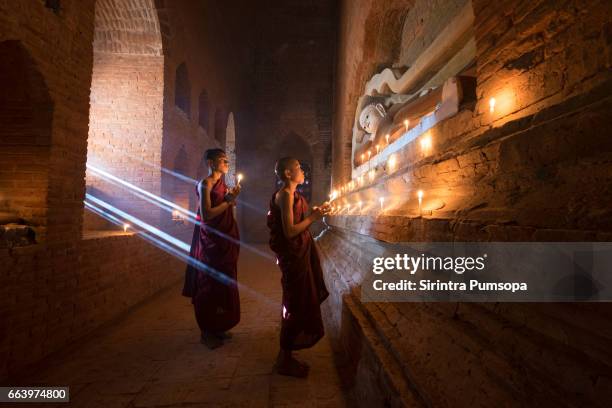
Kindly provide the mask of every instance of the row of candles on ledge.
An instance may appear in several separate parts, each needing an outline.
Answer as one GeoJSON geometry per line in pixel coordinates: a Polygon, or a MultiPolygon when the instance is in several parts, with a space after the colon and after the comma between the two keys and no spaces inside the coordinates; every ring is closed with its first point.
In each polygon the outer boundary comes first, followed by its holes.
{"type": "MultiPolygon", "coordinates": [[[[340,188],[336,195],[342,195],[347,192],[354,190],[357,187],[361,187],[365,185],[367,180],[370,184],[375,180],[378,166],[375,168],[370,168],[365,175],[361,175],[355,179],[352,180],[340,188]]],[[[386,164],[383,167],[388,175],[394,172],[398,169],[398,159],[396,154],[391,154],[387,160],[386,164]]],[[[431,151],[432,143],[431,135],[427,133],[421,138],[420,142],[421,150],[426,154],[431,151]]]]}
{"type": "MultiPolygon", "coordinates": [[[[331,214],[340,214],[345,210],[349,215],[352,207],[350,203],[343,206],[333,204],[334,200],[346,192],[353,190],[356,185],[360,187],[364,185],[364,177],[362,175],[358,177],[356,183],[353,179],[345,185],[341,187],[339,192],[335,189],[329,196],[332,203],[332,210],[331,214]]],[[[420,140],[421,149],[425,153],[431,149],[432,144],[431,135],[427,132],[420,140]]],[[[387,161],[386,170],[389,174],[396,170],[397,160],[396,155],[391,155],[387,161]]],[[[372,153],[369,149],[367,152],[361,154],[361,163],[365,164],[366,154],[368,163],[371,163],[372,153]]],[[[419,213],[422,213],[422,200],[424,194],[422,190],[418,190],[417,195],[419,207],[419,213]]],[[[489,100],[489,109],[490,113],[495,113],[496,99],[492,96],[489,100]]],[[[375,179],[376,173],[375,169],[370,169],[367,173],[368,180],[371,182],[375,179]]],[[[380,212],[384,212],[385,209],[384,205],[385,197],[379,197],[380,212]]],[[[360,215],[362,213],[363,203],[360,201],[356,203],[360,215]]],[[[410,123],[409,119],[404,121],[405,131],[408,131],[410,123]]],[[[389,144],[390,135],[388,133],[385,138],[387,147],[389,144]]],[[[375,145],[376,154],[380,154],[380,145],[375,145]]]]}
{"type": "MultiPolygon", "coordinates": [[[[421,146],[423,150],[425,150],[431,147],[431,136],[427,136],[421,139],[421,146]]],[[[366,153],[362,153],[360,157],[361,159],[361,164],[366,163],[366,155],[368,164],[372,157],[372,152],[368,149],[366,153]]],[[[490,113],[495,113],[496,100],[493,96],[489,100],[489,109],[490,113]]],[[[406,119],[404,122],[404,127],[406,132],[408,131],[410,124],[410,120],[406,119]]],[[[380,152],[381,146],[378,144],[375,146],[376,154],[377,156],[380,152]]],[[[389,144],[390,134],[386,134],[385,138],[387,147],[389,144]]]]}
{"type": "MultiPolygon", "coordinates": [[[[365,152],[367,153],[362,153],[360,157],[361,159],[361,164],[364,164],[366,161],[366,154],[367,156],[367,160],[369,164],[371,157],[372,159],[372,153],[369,149],[365,152]]],[[[407,132],[409,128],[410,122],[409,120],[404,120],[404,127],[406,132],[407,132]]],[[[375,147],[377,156],[380,152],[381,147],[378,143],[375,147]]],[[[386,134],[385,138],[387,147],[389,144],[390,134],[386,134]]]]}
{"type": "MultiPolygon", "coordinates": [[[[351,214],[351,209],[354,208],[358,209],[357,214],[362,215],[363,213],[363,202],[359,201],[355,203],[355,207],[348,203],[344,205],[340,204],[337,205],[332,202],[337,198],[337,192],[335,191],[330,194],[331,211],[329,215],[341,215],[346,209],[346,215],[351,214]]],[[[424,194],[423,190],[417,190],[418,206],[418,210],[420,215],[422,212],[422,202],[424,194]]],[[[385,197],[381,197],[378,199],[379,203],[380,213],[383,213],[385,210],[385,197]]]]}

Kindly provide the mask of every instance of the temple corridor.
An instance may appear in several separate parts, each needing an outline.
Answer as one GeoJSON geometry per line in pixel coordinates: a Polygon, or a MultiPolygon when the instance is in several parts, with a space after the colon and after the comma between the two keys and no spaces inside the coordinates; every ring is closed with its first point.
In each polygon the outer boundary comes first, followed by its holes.
{"type": "Polygon", "coordinates": [[[70,387],[69,407],[187,407],[212,406],[410,408],[612,407],[612,0],[0,0],[0,408],[15,387],[70,387]],[[284,345],[280,366],[272,370],[280,343],[284,345]]]}
{"type": "MultiPolygon", "coordinates": [[[[329,340],[325,339],[311,349],[300,352],[298,356],[311,364],[311,374],[307,380],[286,377],[273,373],[273,366],[278,350],[278,331],[280,295],[280,274],[274,262],[244,248],[239,261],[239,277],[246,290],[241,291],[241,320],[228,343],[218,349],[210,350],[199,342],[199,333],[189,299],[179,296],[183,282],[174,285],[132,309],[119,319],[104,326],[83,341],[72,345],[60,355],[54,356],[35,370],[36,374],[22,379],[23,383],[37,385],[61,383],[70,386],[71,407],[93,408],[156,407],[337,407],[347,406],[329,340]]],[[[40,404],[45,407],[66,406],[61,404],[40,404]]],[[[264,246],[257,249],[269,252],[264,246]]]]}

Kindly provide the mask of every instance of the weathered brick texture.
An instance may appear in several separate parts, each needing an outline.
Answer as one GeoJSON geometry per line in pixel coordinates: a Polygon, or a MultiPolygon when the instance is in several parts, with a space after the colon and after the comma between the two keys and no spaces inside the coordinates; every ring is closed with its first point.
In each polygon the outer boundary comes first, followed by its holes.
{"type": "Polygon", "coordinates": [[[267,242],[269,233],[265,225],[265,216],[270,198],[276,187],[274,165],[277,159],[284,156],[294,156],[310,165],[312,172],[312,202],[317,203],[324,201],[329,193],[330,159],[329,155],[332,120],[332,104],[331,95],[333,74],[336,6],[333,1],[305,2],[301,1],[289,1],[282,4],[269,3],[266,14],[262,13],[256,21],[257,42],[253,44],[254,59],[253,86],[253,125],[249,137],[242,138],[237,133],[237,158],[246,176],[243,193],[244,199],[249,204],[239,208],[242,212],[241,224],[246,240],[254,242],[267,242]],[[257,157],[257,160],[242,160],[249,156],[257,157]]]}
{"type": "MultiPolygon", "coordinates": [[[[353,361],[354,389],[365,407],[374,404],[452,406],[533,405],[604,406],[611,396],[607,390],[612,374],[612,360],[605,344],[610,344],[610,307],[606,304],[474,304],[452,303],[424,304],[360,303],[360,281],[371,268],[371,259],[365,259],[363,253],[380,251],[387,243],[435,241],[609,241],[612,236],[611,186],[612,148],[610,141],[610,79],[609,6],[606,2],[501,1],[497,2],[474,0],[473,9],[475,19],[477,102],[431,129],[432,149],[424,152],[417,139],[398,153],[398,169],[390,174],[380,167],[374,182],[339,199],[342,204],[363,202],[363,214],[330,217],[331,229],[320,242],[327,281],[333,295],[327,305],[329,332],[353,361]],[[376,200],[385,196],[385,214],[380,213],[376,200]],[[421,188],[425,194],[420,212],[416,192],[421,188]],[[489,112],[490,97],[497,98],[496,112],[489,112]],[[385,381],[373,381],[374,373],[381,373],[385,381]]],[[[336,187],[350,180],[351,131],[356,104],[367,80],[382,67],[411,65],[444,25],[457,2],[446,8],[435,2],[418,1],[413,4],[362,1],[343,3],[334,119],[333,182],[336,187]],[[380,29],[380,25],[395,24],[399,15],[406,16],[400,40],[393,33],[380,29]]]]}
{"type": "Polygon", "coordinates": [[[221,106],[228,112],[235,110],[240,138],[244,86],[241,73],[249,66],[233,53],[237,41],[235,29],[220,42],[217,35],[232,24],[243,25],[245,16],[228,23],[217,18],[218,9],[226,6],[204,7],[200,3],[138,0],[61,1],[57,12],[45,6],[46,1],[0,2],[0,78],[6,91],[0,97],[0,212],[23,218],[30,226],[11,224],[0,227],[0,379],[16,378],[45,357],[66,347],[182,277],[184,264],[135,235],[119,233],[117,228],[84,209],[85,191],[106,201],[189,242],[192,226],[174,226],[168,213],[135,196],[126,189],[85,171],[88,160],[118,178],[195,210],[193,184],[178,181],[161,170],[166,168],[195,179],[202,176],[201,155],[206,148],[219,145],[208,132],[199,126],[197,96],[204,88],[208,91],[210,109],[221,106]],[[191,69],[192,111],[189,118],[174,106],[174,76],[176,67],[183,62],[191,69]]]}

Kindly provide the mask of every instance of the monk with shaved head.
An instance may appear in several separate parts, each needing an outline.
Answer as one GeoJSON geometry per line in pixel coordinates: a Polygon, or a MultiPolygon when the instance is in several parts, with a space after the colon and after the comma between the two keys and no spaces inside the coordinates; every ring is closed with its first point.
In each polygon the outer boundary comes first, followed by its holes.
{"type": "Polygon", "coordinates": [[[321,218],[329,211],[329,204],[313,208],[310,213],[306,199],[295,188],[304,182],[304,173],[297,159],[288,157],[278,160],[275,169],[276,175],[283,183],[283,187],[272,195],[267,221],[270,232],[270,247],[276,254],[282,274],[281,282],[283,291],[282,304],[280,347],[276,368],[279,374],[306,378],[309,366],[295,359],[292,351],[311,347],[319,341],[324,334],[320,305],[328,296],[316,247],[308,228],[312,223],[321,218]]]}
{"type": "Polygon", "coordinates": [[[230,335],[228,331],[239,323],[240,317],[240,307],[237,280],[237,264],[239,253],[239,231],[233,212],[236,198],[240,192],[240,186],[237,182],[231,190],[225,183],[225,176],[229,169],[229,159],[223,150],[215,148],[205,151],[205,158],[209,171],[208,176],[197,184],[196,191],[199,201],[199,205],[190,254],[190,261],[186,270],[183,296],[191,297],[197,322],[201,331],[201,342],[211,349],[219,347],[230,335]]]}

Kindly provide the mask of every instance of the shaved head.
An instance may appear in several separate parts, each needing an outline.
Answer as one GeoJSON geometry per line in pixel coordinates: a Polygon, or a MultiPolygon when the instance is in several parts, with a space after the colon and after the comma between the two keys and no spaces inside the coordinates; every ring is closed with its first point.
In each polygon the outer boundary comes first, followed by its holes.
{"type": "Polygon", "coordinates": [[[285,178],[285,170],[290,170],[291,168],[298,160],[292,157],[283,157],[276,162],[275,168],[275,172],[277,176],[280,180],[284,180],[285,178]]]}

